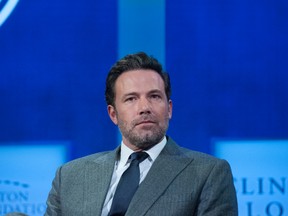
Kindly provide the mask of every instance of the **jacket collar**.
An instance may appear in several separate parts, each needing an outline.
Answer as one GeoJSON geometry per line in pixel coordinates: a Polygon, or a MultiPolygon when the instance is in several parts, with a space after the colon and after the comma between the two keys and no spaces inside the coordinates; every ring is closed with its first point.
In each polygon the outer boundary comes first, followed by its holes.
{"type": "Polygon", "coordinates": [[[181,149],[172,139],[168,137],[168,141],[165,147],[155,161],[145,179],[140,185],[131,202],[126,215],[136,215],[141,216],[145,214],[153,204],[163,193],[177,175],[189,165],[193,160],[191,157],[187,157],[181,150],[181,149]]]}

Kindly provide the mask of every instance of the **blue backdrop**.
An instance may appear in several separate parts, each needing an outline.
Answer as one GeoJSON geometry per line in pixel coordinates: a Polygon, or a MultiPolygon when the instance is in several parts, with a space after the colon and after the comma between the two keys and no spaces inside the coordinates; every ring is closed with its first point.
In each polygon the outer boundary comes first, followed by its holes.
{"type": "MultiPolygon", "coordinates": [[[[115,148],[118,143],[118,130],[108,119],[104,97],[104,85],[107,72],[111,66],[117,59],[130,51],[144,50],[160,59],[164,64],[172,79],[174,110],[168,133],[180,144],[189,148],[211,153],[210,143],[213,138],[259,138],[263,139],[288,138],[288,89],[287,85],[288,33],[288,2],[280,0],[275,1],[249,0],[218,1],[206,0],[134,1],[130,0],[114,1],[110,0],[102,1],[97,0],[73,1],[61,0],[54,4],[49,1],[20,1],[0,28],[0,143],[12,142],[61,140],[71,142],[71,159],[95,152],[115,148]]],[[[9,1],[0,1],[0,13],[9,1]]]]}
{"type": "Polygon", "coordinates": [[[271,139],[288,137],[288,68],[287,64],[288,54],[288,14],[284,11],[288,9],[288,1],[228,0],[221,1],[205,0],[181,0],[177,1],[167,1],[166,61],[167,69],[171,74],[174,91],[174,117],[171,123],[171,134],[184,145],[204,151],[210,152],[209,144],[212,138],[271,139]]]}

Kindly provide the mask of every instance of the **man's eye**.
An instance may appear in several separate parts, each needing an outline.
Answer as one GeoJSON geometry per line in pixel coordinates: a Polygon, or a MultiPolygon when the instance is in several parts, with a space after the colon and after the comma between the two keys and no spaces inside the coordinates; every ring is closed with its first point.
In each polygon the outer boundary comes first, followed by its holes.
{"type": "Polygon", "coordinates": [[[155,94],[150,96],[152,97],[150,98],[156,99],[160,99],[162,97],[159,95],[155,94]]]}
{"type": "Polygon", "coordinates": [[[135,99],[135,97],[129,97],[128,99],[127,97],[125,101],[130,102],[130,101],[134,101],[135,99]]]}

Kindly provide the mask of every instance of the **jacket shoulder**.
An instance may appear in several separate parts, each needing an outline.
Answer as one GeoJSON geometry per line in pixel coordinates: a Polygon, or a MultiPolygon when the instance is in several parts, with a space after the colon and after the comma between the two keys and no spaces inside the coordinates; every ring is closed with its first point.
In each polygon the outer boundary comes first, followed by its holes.
{"type": "Polygon", "coordinates": [[[72,160],[66,163],[61,166],[61,169],[68,170],[77,168],[81,168],[82,167],[87,163],[95,161],[100,160],[106,156],[106,155],[110,153],[111,155],[111,151],[105,151],[107,152],[102,152],[89,155],[79,158],[72,160]]]}
{"type": "Polygon", "coordinates": [[[180,147],[180,150],[185,156],[195,158],[200,160],[217,161],[222,159],[217,158],[214,156],[210,155],[206,153],[201,152],[192,150],[182,147],[180,147]]]}

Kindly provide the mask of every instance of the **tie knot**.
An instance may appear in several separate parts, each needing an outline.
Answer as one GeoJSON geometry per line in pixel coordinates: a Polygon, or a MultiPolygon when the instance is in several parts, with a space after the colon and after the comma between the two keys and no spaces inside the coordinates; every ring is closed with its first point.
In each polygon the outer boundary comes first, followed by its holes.
{"type": "Polygon", "coordinates": [[[131,159],[131,161],[137,160],[140,164],[142,161],[143,161],[149,156],[148,153],[144,152],[135,152],[131,154],[129,158],[131,159]]]}

